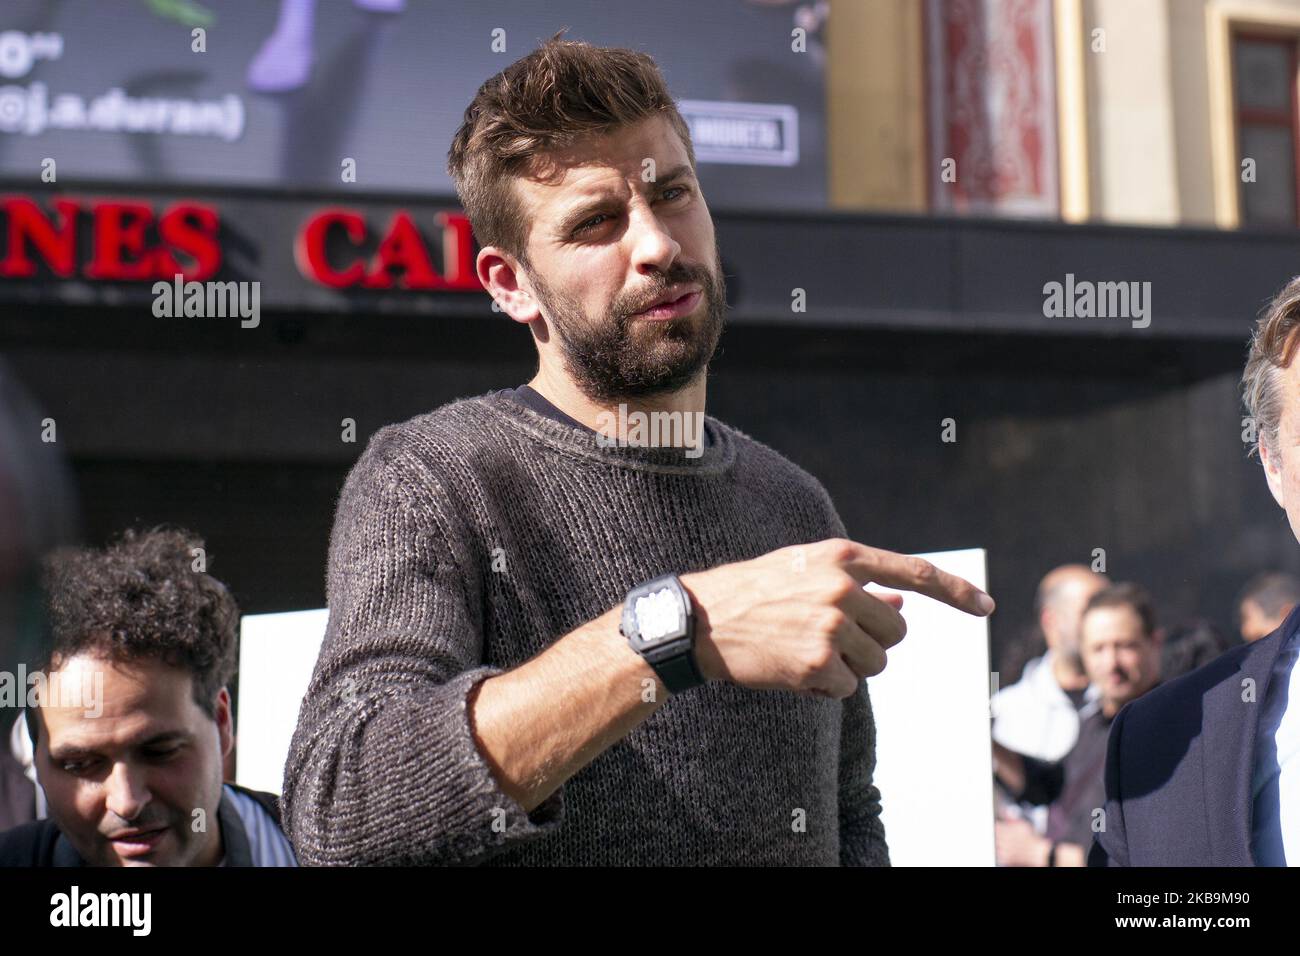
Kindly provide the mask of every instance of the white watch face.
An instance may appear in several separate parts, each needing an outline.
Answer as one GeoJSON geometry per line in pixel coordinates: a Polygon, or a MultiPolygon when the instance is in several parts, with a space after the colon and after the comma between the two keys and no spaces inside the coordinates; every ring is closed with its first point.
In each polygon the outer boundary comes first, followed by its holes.
{"type": "Polygon", "coordinates": [[[674,591],[670,587],[665,587],[636,599],[634,607],[639,633],[642,640],[648,643],[653,643],[667,636],[675,636],[684,630],[684,617],[682,605],[674,591]]]}

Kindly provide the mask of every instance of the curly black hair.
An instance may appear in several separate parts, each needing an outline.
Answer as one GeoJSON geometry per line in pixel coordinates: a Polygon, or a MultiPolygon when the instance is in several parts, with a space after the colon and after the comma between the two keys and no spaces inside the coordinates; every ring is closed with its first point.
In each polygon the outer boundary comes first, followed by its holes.
{"type": "Polygon", "coordinates": [[[41,669],[45,670],[62,660],[87,652],[120,662],[154,657],[191,673],[194,701],[207,715],[215,718],[215,696],[234,676],[237,666],[238,607],[231,593],[197,561],[204,539],[186,529],[158,527],[144,532],[129,530],[105,549],[61,548],[46,556],[42,567],[51,638],[41,669]]]}

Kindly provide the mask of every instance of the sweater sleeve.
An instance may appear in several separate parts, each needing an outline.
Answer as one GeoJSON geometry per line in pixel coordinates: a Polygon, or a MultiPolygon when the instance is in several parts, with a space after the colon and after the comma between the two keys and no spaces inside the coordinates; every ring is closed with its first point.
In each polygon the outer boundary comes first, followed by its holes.
{"type": "Polygon", "coordinates": [[[876,730],[866,681],[861,681],[857,693],[843,701],[844,712],[841,738],[839,780],[840,860],[843,866],[890,866],[890,860],[881,813],[881,795],[873,780],[876,761],[876,730]]]}
{"type": "Polygon", "coordinates": [[[327,575],[329,618],[326,635],[299,717],[285,771],[282,801],[286,831],[302,865],[425,865],[477,863],[508,847],[558,829],[563,817],[563,787],[529,813],[503,791],[475,742],[467,699],[478,683],[502,671],[483,664],[481,559],[468,552],[467,540],[437,478],[396,448],[393,427],[378,432],[344,483],[331,536],[327,575]]]}

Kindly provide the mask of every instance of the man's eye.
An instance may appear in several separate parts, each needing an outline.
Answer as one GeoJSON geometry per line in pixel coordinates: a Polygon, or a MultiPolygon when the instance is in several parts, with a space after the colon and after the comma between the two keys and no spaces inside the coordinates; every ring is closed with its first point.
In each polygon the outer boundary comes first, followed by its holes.
{"type": "Polygon", "coordinates": [[[577,227],[574,233],[582,233],[601,224],[602,220],[610,218],[605,214],[600,214],[586,221],[577,227]]]}
{"type": "Polygon", "coordinates": [[[173,757],[179,753],[182,748],[181,745],[167,749],[157,749],[146,751],[145,756],[151,760],[160,761],[164,761],[173,757]]]}
{"type": "Polygon", "coordinates": [[[672,201],[673,199],[680,198],[679,196],[670,196],[669,193],[677,193],[681,195],[686,195],[689,191],[689,187],[678,186],[676,187],[670,187],[664,191],[663,198],[668,201],[672,201]]]}
{"type": "Polygon", "coordinates": [[[94,759],[85,759],[76,761],[66,761],[62,763],[61,767],[65,772],[76,775],[80,775],[86,773],[94,764],[94,759]]]}

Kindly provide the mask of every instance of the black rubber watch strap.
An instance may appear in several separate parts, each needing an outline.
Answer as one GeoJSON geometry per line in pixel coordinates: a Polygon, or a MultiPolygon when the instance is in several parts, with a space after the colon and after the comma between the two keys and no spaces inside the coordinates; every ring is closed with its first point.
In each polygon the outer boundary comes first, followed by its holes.
{"type": "Polygon", "coordinates": [[[670,692],[677,693],[706,683],[695,664],[693,652],[689,649],[685,652],[661,662],[651,662],[651,666],[670,692]]]}

